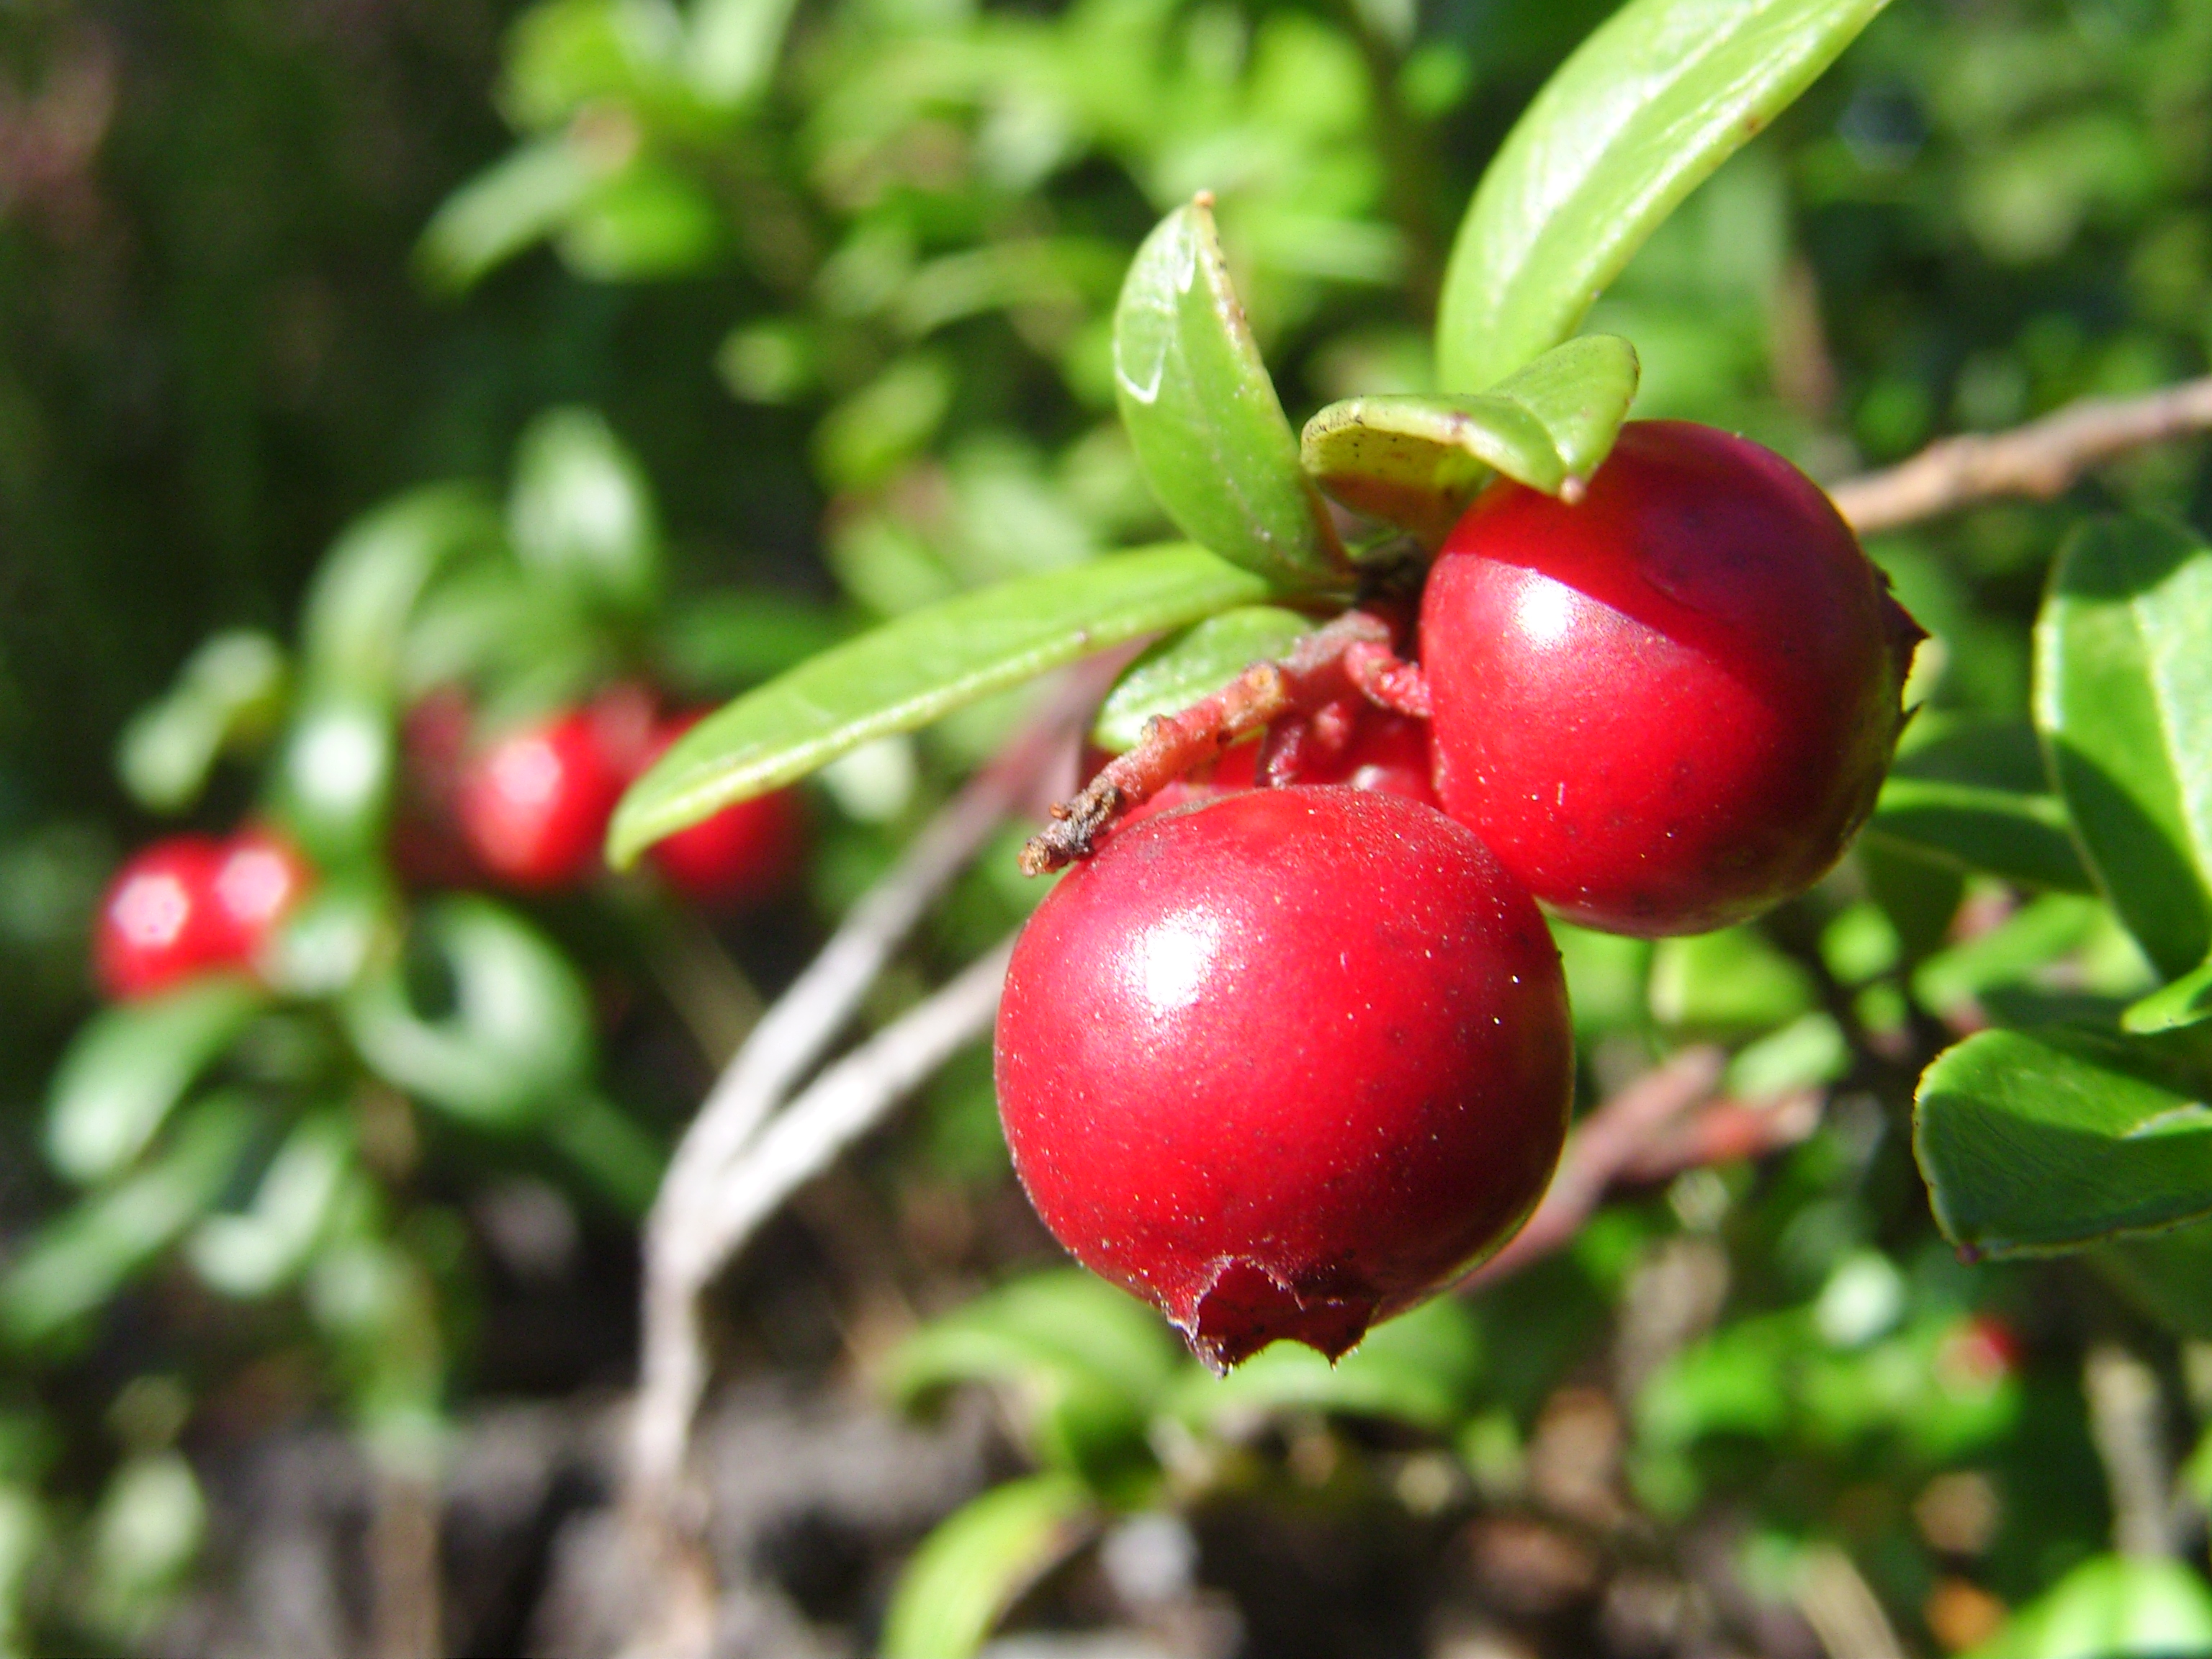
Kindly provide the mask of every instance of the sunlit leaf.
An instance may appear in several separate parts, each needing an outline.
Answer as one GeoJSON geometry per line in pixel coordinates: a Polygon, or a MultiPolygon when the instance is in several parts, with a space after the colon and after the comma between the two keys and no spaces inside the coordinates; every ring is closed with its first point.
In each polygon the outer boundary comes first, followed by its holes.
{"type": "Polygon", "coordinates": [[[2114,1556],[2095,1558],[2074,1568],[2059,1583],[2017,1614],[1994,1639],[1972,1650],[1966,1659],[2172,1659],[2212,1651],[2212,1592],[2191,1566],[2172,1558],[2114,1556]]]}
{"type": "Polygon", "coordinates": [[[47,1154],[58,1170],[80,1183],[105,1179],[120,1171],[151,1142],[190,1086],[237,1038],[269,999],[244,975],[224,975],[197,979],[157,996],[105,1008],[81,1030],[57,1071],[49,1101],[46,1139],[47,1154]]]}
{"type": "Polygon", "coordinates": [[[1576,51],[1532,102],[1487,168],[1454,242],[1437,323],[1438,380],[1455,391],[1487,388],[1571,335],[1588,309],[1655,228],[1686,195],[1800,94],[1881,9],[1886,0],[1631,0],[1576,51]]]}
{"type": "Polygon", "coordinates": [[[1178,712],[1223,687],[1253,663],[1281,658],[1297,639],[1316,626],[1315,619],[1279,606],[1245,606],[1218,614],[1146,650],[1124,672],[1101,706],[1092,728],[1092,741],[1106,750],[1121,753],[1136,745],[1149,719],[1178,712]]]}
{"type": "Polygon", "coordinates": [[[787,784],[874,738],[924,726],[944,714],[1084,656],[1267,596],[1262,580],[1192,545],[1171,544],[1109,556],[1074,568],[1017,580],[911,612],[819,655],[720,710],[682,738],[627,794],[611,830],[609,858],[617,866],[627,865],[650,842],[710,816],[729,804],[787,784]]]}
{"type": "Polygon", "coordinates": [[[2069,1249],[2120,1232],[2166,1226],[2212,1214],[2212,1109],[2199,1086],[2137,1046],[2087,1035],[1993,1031],[1978,1033],[1940,1055],[1920,1079],[1916,1110],[1915,1147],[1937,1219],[1953,1243],[1992,1255],[2069,1249]]]}
{"type": "Polygon", "coordinates": [[[586,991],[561,951],[514,915],[486,900],[456,896],[424,913],[418,924],[422,969],[448,1007],[425,1012],[402,962],[371,976],[343,1006],[347,1029],[365,1060],[386,1080],[460,1118],[492,1129],[515,1127],[549,1108],[588,1079],[592,1062],[592,1015],[586,991]]]}
{"type": "Polygon", "coordinates": [[[1115,315],[1115,382],[1122,418],[1146,476],[1162,504],[1186,535],[1228,560],[1291,591],[1344,586],[1349,568],[1319,494],[1300,467],[1298,447],[1229,279],[1209,206],[1203,199],[1176,210],[1146,239],[1128,271],[1115,315]]]}
{"type": "Polygon", "coordinates": [[[2181,528],[2144,518],[2110,518],[2083,526],[2061,553],[2036,630],[2035,714],[2054,775],[2096,879],[2154,965],[2170,979],[2191,973],[2212,953],[2212,551],[2181,528]]]}
{"type": "Polygon", "coordinates": [[[1392,1419],[1438,1432],[1450,1426],[1473,1406],[1484,1367],[1480,1321],[1472,1308],[1451,1297],[1440,1297],[1373,1328],[1351,1353],[1334,1364],[1303,1345],[1277,1341],[1222,1378],[1190,1366],[1176,1402],[1182,1414],[1199,1423],[1301,1411],[1392,1419]]]}
{"type": "Polygon", "coordinates": [[[1883,789],[1867,834],[1960,869],[1984,872],[2027,886],[2087,893],[2093,887],[2069,829],[2064,805],[2050,788],[2033,729],[2012,722],[1964,721],[1948,726],[1899,755],[1883,789]]]}
{"type": "Polygon", "coordinates": [[[348,1115],[336,1111],[320,1111],[304,1116],[281,1145],[264,1171],[249,1206],[240,1212],[216,1214],[203,1221],[187,1241],[187,1257],[202,1281],[226,1295],[240,1297],[265,1297],[300,1273],[326,1224],[354,1164],[355,1133],[348,1115]]]}
{"type": "Polygon", "coordinates": [[[459,295],[493,270],[556,232],[595,188],[603,169],[587,152],[563,134],[526,143],[466,183],[445,201],[428,225],[416,250],[416,266],[426,285],[438,291],[459,295]]]}
{"type": "Polygon", "coordinates": [[[1097,1522],[1092,1502],[1080,1483],[1065,1475],[1046,1474],[1006,1483],[971,1501],[939,1525],[921,1544],[901,1576],[885,1616],[878,1651],[882,1659],[969,1659],[1024,1591],[1087,1538],[1097,1522]]]}
{"type": "Polygon", "coordinates": [[[638,160],[592,191],[566,218],[555,243],[562,259],[580,277],[602,283],[653,281],[689,275],[710,268],[727,241],[726,219],[711,196],[685,176],[668,167],[638,160]]]}
{"type": "Polygon", "coordinates": [[[1635,396],[1640,369],[1633,347],[1614,336],[1595,335],[1571,340],[1546,353],[1486,392],[1451,396],[1387,395],[1354,398],[1324,408],[1308,422],[1302,438],[1303,465],[1331,495],[1358,511],[1406,528],[1431,545],[1441,541],[1477,489],[1498,473],[1548,494],[1573,496],[1607,454],[1635,396]]]}
{"type": "Polygon", "coordinates": [[[102,1305],[213,1205],[230,1181],[252,1127],[252,1110],[242,1097],[224,1094],[198,1103],[182,1116],[161,1154],[131,1176],[76,1203],[37,1232],[0,1281],[0,1334],[19,1346],[41,1343],[102,1305]]]}
{"type": "Polygon", "coordinates": [[[283,651],[269,635],[249,630],[228,630],[209,637],[188,659],[171,691],[133,716],[118,743],[118,771],[135,799],[153,811],[179,811],[198,799],[212,764],[228,744],[257,739],[270,730],[280,714],[287,677],[283,651]]]}
{"type": "Polygon", "coordinates": [[[511,544],[526,569],[626,609],[645,609],[657,596],[659,577],[659,538],[650,488],[635,458],[594,410],[563,407],[540,415],[518,442],[507,518],[511,544]]]}
{"type": "Polygon", "coordinates": [[[771,78],[793,8],[793,0],[692,0],[685,62],[691,87],[708,102],[726,107],[736,107],[756,97],[771,78]]]}

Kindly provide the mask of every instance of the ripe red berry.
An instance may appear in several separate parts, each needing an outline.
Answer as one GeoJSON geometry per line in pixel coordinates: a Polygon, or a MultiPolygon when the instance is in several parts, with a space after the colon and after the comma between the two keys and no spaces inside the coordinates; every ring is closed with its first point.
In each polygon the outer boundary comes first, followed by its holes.
{"type": "Polygon", "coordinates": [[[113,999],[131,999],[152,994],[232,959],[228,931],[216,916],[213,883],[223,851],[217,842],[203,836],[183,836],[167,838],[142,850],[125,863],[110,884],[98,915],[93,947],[94,974],[103,992],[113,999]]]}
{"type": "Polygon", "coordinates": [[[222,947],[229,962],[243,966],[252,963],[272,933],[313,884],[313,872],[289,843],[266,829],[247,829],[220,847],[210,884],[212,922],[220,932],[222,947]]]}
{"type": "Polygon", "coordinates": [[[1049,893],[1021,935],[1009,970],[996,1033],[996,1077],[1003,1123],[1018,1174],[1044,1223],[1085,1266],[1158,1304],[1209,1364],[1232,1365],[1279,1337],[1340,1355],[1376,1322],[1431,1296],[1508,1237],[1540,1196],[1561,1146],[1571,1091],[1571,1051],[1559,959],[1535,906],[1468,831],[1431,810],[1382,793],[1337,787],[1249,790],[1157,816],[1119,833],[1049,893]]]}
{"type": "Polygon", "coordinates": [[[1435,562],[1423,600],[1419,647],[1433,703],[1438,788],[1446,811],[1475,831],[1540,900],[1582,925],[1644,936],[1700,932],[1747,918],[1807,888],[1832,865],[1872,808],[1901,726],[1900,690],[1920,632],[1823,493],[1780,457],[1749,441],[1689,422],[1632,422],[1578,503],[1571,506],[1514,483],[1495,484],[1468,509],[1435,562]]]}
{"type": "Polygon", "coordinates": [[[470,758],[459,780],[455,803],[464,837],[482,869],[499,881],[522,890],[547,890],[578,884],[599,870],[606,825],[633,770],[631,757],[607,741],[598,709],[578,709],[501,736],[470,758]]]}
{"type": "MultiPolygon", "coordinates": [[[[738,802],[703,821],[654,843],[647,855],[673,889],[693,903],[709,908],[732,908],[764,899],[788,879],[797,863],[802,841],[803,810],[796,791],[782,790],[738,802]]],[[[647,758],[654,758],[702,716],[702,710],[665,723],[658,734],[647,758]]]]}

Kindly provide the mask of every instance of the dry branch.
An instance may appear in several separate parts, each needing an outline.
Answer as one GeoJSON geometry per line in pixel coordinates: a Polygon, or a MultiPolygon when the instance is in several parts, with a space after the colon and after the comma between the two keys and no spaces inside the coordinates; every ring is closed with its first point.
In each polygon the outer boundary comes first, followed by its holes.
{"type": "Polygon", "coordinates": [[[2041,419],[2002,433],[1947,437],[1896,466],[1842,481],[1828,491],[1840,513],[1862,534],[1929,519],[1977,502],[2007,496],[2049,499],[2058,495],[2090,467],[2135,449],[2212,428],[2212,375],[2135,398],[2082,399],[2041,419]]]}

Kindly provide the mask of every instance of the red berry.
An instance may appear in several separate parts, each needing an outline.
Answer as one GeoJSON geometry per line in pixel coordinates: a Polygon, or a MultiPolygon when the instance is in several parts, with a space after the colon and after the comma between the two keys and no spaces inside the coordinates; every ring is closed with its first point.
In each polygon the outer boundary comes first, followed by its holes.
{"type": "Polygon", "coordinates": [[[217,916],[213,885],[223,849],[207,837],[185,835],[160,841],[133,856],[113,878],[99,911],[94,941],[94,966],[100,987],[112,999],[144,997],[234,959],[228,930],[217,916]]]}
{"type": "Polygon", "coordinates": [[[1648,936],[1704,931],[1747,918],[1805,889],[1832,866],[1873,805],[1901,726],[1900,690],[1920,632],[1823,493],[1778,455],[1738,437],[1686,422],[1632,422],[1578,503],[1571,506],[1514,483],[1492,486],[1458,523],[1433,567],[1422,605],[1421,655],[1433,702],[1438,788],[1447,811],[1474,830],[1541,902],[1584,926],[1648,936]]]}
{"type": "MultiPolygon", "coordinates": [[[[696,904],[710,908],[731,908],[768,897],[790,877],[799,860],[804,820],[800,800],[794,791],[784,790],[738,802],[702,822],[653,844],[647,856],[676,891],[696,904]]],[[[649,763],[704,714],[696,710],[664,725],[646,757],[649,763]]]]}
{"type": "Polygon", "coordinates": [[[265,829],[250,829],[239,833],[220,848],[211,878],[212,921],[220,931],[223,950],[230,963],[243,966],[252,963],[270,935],[313,883],[312,871],[289,843],[265,829]]]}
{"type": "Polygon", "coordinates": [[[478,864],[492,877],[515,888],[544,891],[581,884],[599,868],[606,825],[631,773],[626,757],[605,743],[594,710],[582,708],[504,734],[471,758],[459,781],[456,805],[464,836],[478,864]]]}
{"type": "Polygon", "coordinates": [[[1541,1195],[1562,1143],[1571,1091],[1571,1051],[1559,959],[1535,907],[1471,833],[1433,811],[1386,793],[1335,787],[1247,791],[1155,817],[1121,832],[1049,893],[1020,936],[1007,977],[996,1033],[996,1077],[1003,1123],[1018,1174],[1044,1223],[1085,1266],[1158,1304],[1209,1364],[1232,1365],[1279,1337],[1340,1355],[1370,1325],[1435,1293],[1508,1237],[1541,1195]]]}

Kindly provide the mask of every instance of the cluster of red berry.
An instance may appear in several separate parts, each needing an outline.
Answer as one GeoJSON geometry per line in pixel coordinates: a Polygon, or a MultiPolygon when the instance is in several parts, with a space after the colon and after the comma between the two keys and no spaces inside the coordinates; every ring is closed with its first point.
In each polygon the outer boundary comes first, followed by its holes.
{"type": "Polygon", "coordinates": [[[1820,489],[1770,451],[1711,428],[1634,422],[1573,505],[1503,481],[1478,498],[1441,549],[1422,595],[1418,648],[1431,718],[1338,710],[1334,736],[1280,788],[1232,749],[1206,776],[1172,786],[1124,822],[1044,900],[1015,949],[997,1030],[996,1070],[1003,1121],[1020,1176],[1047,1225],[1085,1265],[1158,1304],[1208,1362],[1225,1368],[1280,1337],[1340,1354],[1371,1324],[1443,1289],[1509,1237],[1541,1196],[1565,1139],[1574,1064],[1561,963],[1537,905],[1583,926],[1648,936],[1705,931],[1754,915],[1808,887],[1833,864],[1872,807],[1900,726],[1902,684],[1920,634],[1820,489]]]}
{"type": "MultiPolygon", "coordinates": [[[[623,792],[701,713],[661,718],[644,690],[627,686],[482,741],[471,737],[469,704],[457,691],[436,694],[416,705],[404,724],[405,778],[392,849],[403,874],[430,885],[486,883],[535,894],[574,890],[600,872],[606,827],[623,792]]],[[[98,915],[94,951],[98,983],[118,1000],[148,995],[205,972],[250,969],[265,941],[310,884],[311,873],[298,853],[271,831],[253,829],[222,843],[194,835],[168,837],[139,852],[113,878],[98,915]]],[[[787,790],[741,802],[653,847],[650,856],[666,884],[694,906],[725,911],[765,898],[789,878],[800,851],[804,820],[797,795],[787,790]]]]}

